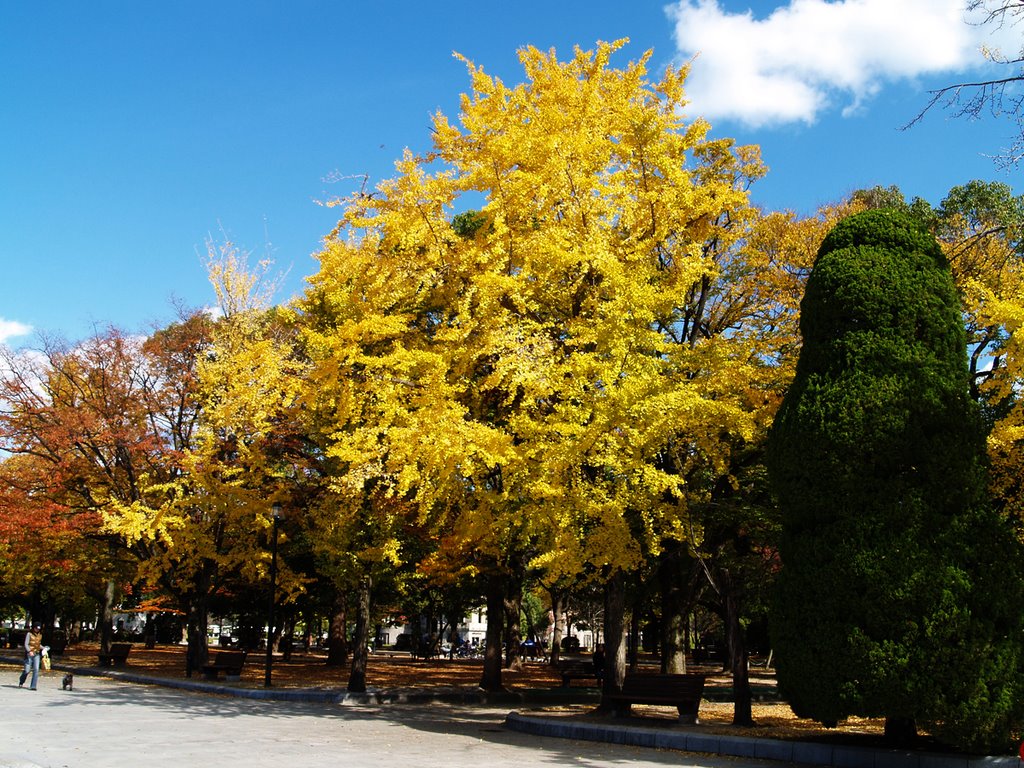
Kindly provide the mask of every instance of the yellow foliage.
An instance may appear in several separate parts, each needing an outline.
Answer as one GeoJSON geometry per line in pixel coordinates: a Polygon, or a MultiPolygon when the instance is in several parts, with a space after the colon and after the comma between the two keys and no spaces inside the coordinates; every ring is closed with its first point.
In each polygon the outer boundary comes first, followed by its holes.
{"type": "Polygon", "coordinates": [[[206,241],[207,253],[206,264],[208,277],[217,297],[219,310],[222,315],[229,317],[241,312],[268,309],[283,276],[268,277],[272,262],[262,259],[254,270],[248,266],[248,253],[240,250],[228,240],[216,245],[212,239],[206,241]]]}
{"type": "Polygon", "coordinates": [[[998,222],[983,218],[972,220],[960,215],[944,221],[942,242],[964,301],[975,395],[986,402],[996,417],[988,437],[991,489],[1008,514],[1024,520],[1024,468],[1020,448],[1024,434],[1024,405],[1019,397],[1024,379],[1024,266],[1016,249],[1021,234],[998,222]]]}
{"type": "Polygon", "coordinates": [[[648,81],[648,54],[620,69],[609,64],[624,40],[559,61],[554,53],[525,47],[519,54],[527,80],[512,88],[467,60],[472,92],[463,96],[457,122],[435,115],[432,152],[421,158],[408,153],[396,164],[396,177],[344,201],[341,222],[320,255],[320,268],[300,305],[304,348],[312,361],[303,402],[347,493],[364,500],[379,492],[412,505],[418,523],[444,534],[428,569],[526,561],[567,578],[587,567],[632,569],[667,538],[680,539],[699,528],[687,520],[688,470],[696,461],[728,473],[728,442],[756,440],[768,424],[795,357],[795,312],[811,240],[824,231],[826,215],[805,226],[791,217],[762,217],[748,202],[747,187],[765,172],[756,147],[735,147],[731,140],[711,138],[707,122],[682,123],[686,67],[668,69],[659,82],[648,81]]]}
{"type": "MultiPolygon", "coordinates": [[[[269,563],[269,536],[272,500],[283,496],[282,488],[296,476],[293,446],[297,433],[295,413],[304,365],[297,359],[284,314],[266,308],[270,294],[264,294],[266,264],[249,273],[244,258],[228,244],[217,259],[211,259],[210,276],[223,310],[222,316],[211,323],[200,351],[197,347],[194,375],[172,406],[194,413],[194,417],[178,426],[172,470],[160,476],[139,475],[137,496],[110,502],[105,510],[104,527],[144,553],[141,576],[153,583],[166,584],[169,573],[180,590],[211,588],[213,574],[236,574],[255,581],[264,580],[269,563]]],[[[282,567],[282,584],[285,590],[298,588],[298,581],[282,567]]]]}

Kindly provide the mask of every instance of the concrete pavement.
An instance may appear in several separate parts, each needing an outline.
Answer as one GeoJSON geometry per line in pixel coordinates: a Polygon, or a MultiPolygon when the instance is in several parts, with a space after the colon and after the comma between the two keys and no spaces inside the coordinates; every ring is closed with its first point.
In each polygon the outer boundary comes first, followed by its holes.
{"type": "MultiPolygon", "coordinates": [[[[16,669],[0,668],[0,766],[7,768],[222,768],[280,768],[284,766],[326,768],[398,765],[419,768],[523,768],[527,766],[585,765],[589,768],[619,768],[626,764],[640,768],[691,765],[703,768],[735,768],[736,761],[614,744],[538,738],[503,726],[508,709],[483,706],[334,705],[314,702],[262,700],[129,683],[102,677],[77,676],[73,692],[60,689],[60,676],[53,672],[41,680],[37,692],[17,688],[16,669]]],[[[769,764],[755,760],[752,765],[768,768],[769,764]]]]}
{"type": "Polygon", "coordinates": [[[719,735],[669,722],[661,726],[600,723],[545,715],[528,709],[564,700],[564,691],[533,691],[526,695],[487,694],[476,690],[406,691],[372,690],[365,694],[344,694],[337,691],[245,688],[196,680],[157,680],[121,670],[76,669],[75,692],[60,691],[61,664],[40,679],[40,691],[31,692],[17,687],[17,667],[8,667],[10,684],[0,685],[0,768],[22,765],[18,760],[48,759],[23,765],[116,766],[135,762],[62,762],[50,759],[58,748],[36,738],[57,728],[64,741],[81,741],[76,754],[104,754],[104,744],[113,745],[115,755],[141,749],[145,766],[162,765],[162,755],[181,753],[183,759],[207,751],[221,756],[217,763],[242,755],[252,768],[263,765],[263,755],[282,754],[264,741],[270,733],[274,744],[292,742],[295,732],[280,741],[279,725],[297,723],[301,733],[309,733],[309,749],[299,749],[305,767],[321,747],[356,766],[407,752],[417,768],[443,764],[448,768],[465,745],[461,741],[435,743],[423,733],[474,739],[489,757],[472,757],[473,763],[500,768],[508,757],[518,766],[542,763],[573,750],[590,765],[599,766],[614,746],[628,751],[613,758],[639,765],[662,765],[660,749],[692,753],[683,759],[702,766],[718,765],[717,758],[743,758],[745,763],[769,760],[839,768],[1023,768],[1018,757],[974,757],[859,748],[810,742],[719,735]],[[199,752],[194,754],[178,741],[191,731],[199,752]],[[140,741],[161,736],[159,756],[140,741]],[[7,729],[12,742],[28,751],[8,753],[5,747],[7,729]],[[130,724],[140,719],[150,725],[131,733],[130,724]],[[342,732],[346,733],[344,744],[325,736],[342,732]],[[84,719],[85,728],[66,724],[84,719]],[[352,744],[363,745],[353,753],[347,749],[352,744]],[[387,753],[379,753],[379,744],[386,743],[387,753]],[[183,714],[189,725],[178,722],[183,714]]]}

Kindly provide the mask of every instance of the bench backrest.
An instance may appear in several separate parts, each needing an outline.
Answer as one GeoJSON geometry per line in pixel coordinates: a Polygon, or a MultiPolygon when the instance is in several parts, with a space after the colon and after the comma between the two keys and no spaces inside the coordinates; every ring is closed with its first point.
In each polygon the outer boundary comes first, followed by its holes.
{"type": "Polygon", "coordinates": [[[246,657],[246,652],[242,651],[216,651],[211,663],[223,665],[240,665],[244,664],[246,657]]]}
{"type": "Polygon", "coordinates": [[[590,670],[594,669],[593,665],[591,662],[576,660],[565,660],[559,662],[558,668],[563,671],[568,670],[590,670]]]}
{"type": "Polygon", "coordinates": [[[114,656],[120,656],[128,654],[132,647],[132,643],[111,643],[110,648],[109,655],[114,656]]]}
{"type": "Polygon", "coordinates": [[[702,695],[706,676],[697,674],[626,674],[622,691],[623,695],[652,695],[683,699],[700,699],[702,695]]]}

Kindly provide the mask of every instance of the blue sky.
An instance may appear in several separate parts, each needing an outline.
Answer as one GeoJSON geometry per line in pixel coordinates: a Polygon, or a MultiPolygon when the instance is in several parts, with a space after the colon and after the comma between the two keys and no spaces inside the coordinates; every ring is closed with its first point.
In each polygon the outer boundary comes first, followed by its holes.
{"type": "Polygon", "coordinates": [[[227,237],[257,258],[271,257],[287,274],[280,300],[299,293],[316,266],[313,256],[338,214],[316,202],[347,194],[365,173],[373,184],[390,176],[403,148],[427,149],[431,114],[438,109],[453,117],[469,79],[454,50],[510,83],[522,81],[516,50],[528,44],[569,56],[574,45],[590,49],[597,40],[630,39],[619,64],[653,49],[652,73],[700,52],[690,77],[691,110],[712,120],[714,134],[760,145],[771,172],[753,191],[754,200],[767,208],[806,212],[864,186],[894,184],[937,203],[951,186],[977,178],[1017,183],[988,157],[1011,143],[1014,125],[1008,118],[970,122],[936,111],[908,132],[899,130],[926,104],[928,90],[979,72],[978,29],[964,23],[959,0],[660,0],[387,3],[184,0],[161,4],[103,1],[0,2],[0,270],[0,340],[15,346],[34,343],[39,332],[79,338],[108,323],[136,333],[174,319],[173,299],[198,308],[214,301],[202,267],[206,239],[227,237]]]}

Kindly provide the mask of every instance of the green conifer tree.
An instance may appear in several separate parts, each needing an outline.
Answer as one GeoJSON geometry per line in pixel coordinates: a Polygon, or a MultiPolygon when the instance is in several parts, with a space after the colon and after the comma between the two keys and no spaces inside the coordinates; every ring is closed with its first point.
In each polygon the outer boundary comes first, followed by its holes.
{"type": "Polygon", "coordinates": [[[1006,743],[1021,714],[1021,553],[1012,529],[985,503],[985,431],[976,406],[969,398],[966,347],[960,304],[946,260],[933,237],[905,213],[881,208],[853,216],[836,226],[821,245],[800,310],[803,344],[796,375],[769,436],[769,467],[782,514],[782,568],[775,592],[772,627],[780,688],[798,715],[830,724],[850,715],[886,717],[889,735],[911,736],[917,723],[958,746],[979,750],[1006,743]]]}

